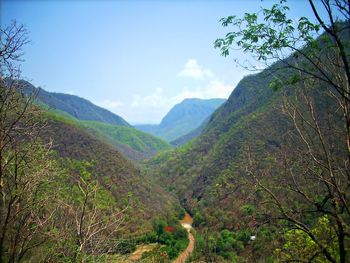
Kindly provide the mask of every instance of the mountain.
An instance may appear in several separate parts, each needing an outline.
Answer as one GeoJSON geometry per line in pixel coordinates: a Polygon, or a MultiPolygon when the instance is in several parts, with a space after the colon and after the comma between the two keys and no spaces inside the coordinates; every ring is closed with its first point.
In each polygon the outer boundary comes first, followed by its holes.
{"type": "MultiPolygon", "coordinates": [[[[305,202],[301,204],[291,196],[301,198],[295,192],[299,190],[301,185],[309,190],[316,189],[310,196],[317,195],[319,182],[310,180],[310,175],[304,182],[302,175],[305,169],[320,169],[317,173],[326,174],[316,162],[323,158],[324,147],[330,147],[334,159],[344,160],[346,150],[339,138],[344,138],[344,124],[342,124],[342,113],[338,111],[340,99],[325,86],[316,82],[307,82],[307,87],[294,80],[296,74],[285,68],[285,64],[291,64],[300,58],[292,56],[285,61],[277,62],[271,67],[257,74],[244,77],[233,91],[228,100],[212,114],[208,122],[202,130],[200,136],[183,146],[171,151],[157,155],[146,163],[164,187],[178,195],[182,204],[194,215],[197,231],[203,230],[204,238],[222,240],[227,233],[231,233],[233,239],[241,243],[241,247],[235,243],[231,251],[246,258],[248,262],[269,262],[269,258],[278,246],[281,228],[261,226],[257,229],[257,220],[276,218],[281,215],[273,209],[274,199],[289,202],[288,211],[305,211],[305,202]],[[270,199],[266,198],[263,191],[255,181],[261,180],[270,189],[274,189],[278,194],[270,199]],[[284,88],[275,90],[271,88],[276,78],[286,84],[284,88]],[[298,170],[288,177],[289,168],[298,170]],[[250,236],[257,237],[258,242],[251,242],[250,236]],[[315,155],[309,153],[317,149],[317,158],[314,162],[315,155]],[[210,229],[213,233],[209,238],[206,229],[210,229]],[[261,258],[261,261],[255,261],[256,258],[261,258]],[[322,137],[320,143],[317,136],[322,137]],[[306,94],[310,100],[306,101],[306,94]],[[303,136],[299,136],[300,129],[303,136]],[[297,189],[293,188],[293,182],[297,189]]],[[[308,218],[300,218],[311,225],[318,221],[317,216],[308,214],[308,218]]]]}
{"type": "Polygon", "coordinates": [[[89,101],[79,97],[71,95],[59,93],[54,93],[48,92],[40,88],[38,89],[28,82],[22,81],[21,86],[24,87],[24,93],[28,96],[34,92],[37,93],[36,99],[37,103],[48,110],[57,119],[63,119],[67,122],[84,129],[91,134],[97,137],[104,142],[112,145],[130,159],[138,161],[152,156],[159,151],[171,149],[171,145],[159,138],[135,129],[119,116],[93,104],[89,101]]]}
{"type": "Polygon", "coordinates": [[[163,215],[176,207],[176,200],[153,181],[130,161],[125,158],[122,154],[111,145],[106,143],[98,138],[87,132],[85,128],[72,123],[70,119],[49,111],[46,111],[43,116],[47,123],[41,135],[44,142],[49,141],[53,141],[53,150],[56,151],[59,158],[67,158],[82,161],[88,161],[94,163],[97,178],[102,185],[112,193],[118,202],[124,202],[126,197],[131,195],[131,202],[130,219],[128,225],[128,231],[139,231],[145,227],[150,229],[150,219],[156,217],[163,215]]]}
{"type": "Polygon", "coordinates": [[[181,103],[177,104],[168,112],[159,125],[135,125],[135,128],[147,132],[164,139],[169,142],[173,141],[189,133],[199,127],[203,121],[207,118],[221,105],[225,102],[225,99],[198,99],[195,98],[191,99],[184,99],[181,103]]]}
{"type": "Polygon", "coordinates": [[[96,121],[117,125],[130,127],[130,125],[121,117],[105,109],[95,105],[87,100],[74,95],[67,94],[61,93],[49,92],[41,88],[36,88],[30,83],[26,81],[22,81],[21,86],[25,87],[24,88],[24,92],[28,95],[37,92],[36,100],[40,103],[44,104],[53,109],[56,109],[67,113],[79,120],[85,120],[96,121]]]}
{"type": "Polygon", "coordinates": [[[60,262],[74,261],[79,262],[98,261],[103,257],[103,262],[110,254],[129,253],[134,251],[138,243],[148,241],[150,236],[156,236],[153,223],[162,218],[178,220],[181,210],[175,197],[165,191],[146,173],[138,165],[127,159],[112,145],[95,136],[72,117],[63,115],[34,103],[21,93],[16,81],[12,81],[10,87],[0,78],[2,133],[7,135],[1,137],[1,160],[8,168],[2,167],[2,192],[7,194],[3,201],[1,219],[5,224],[4,238],[5,244],[2,248],[5,261],[60,262]],[[13,253],[10,248],[16,248],[13,253]]]}

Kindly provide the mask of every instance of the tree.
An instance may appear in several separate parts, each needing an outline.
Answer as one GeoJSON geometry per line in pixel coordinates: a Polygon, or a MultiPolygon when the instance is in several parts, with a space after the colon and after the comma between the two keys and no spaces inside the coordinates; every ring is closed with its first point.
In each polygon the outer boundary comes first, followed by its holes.
{"type": "Polygon", "coordinates": [[[204,223],[204,219],[200,212],[198,211],[196,211],[194,216],[193,219],[193,223],[194,227],[198,227],[202,224],[204,223]]]}
{"type": "Polygon", "coordinates": [[[51,186],[52,179],[57,171],[57,165],[52,158],[50,150],[51,142],[45,145],[40,142],[39,135],[45,124],[40,118],[40,110],[32,104],[34,95],[26,98],[21,92],[22,88],[19,81],[20,72],[18,63],[22,54],[22,47],[28,42],[27,33],[23,26],[18,26],[15,22],[4,29],[0,29],[0,151],[0,262],[17,262],[23,260],[31,251],[44,243],[47,238],[45,231],[50,226],[54,211],[52,204],[54,196],[51,186]]]}
{"type": "MultiPolygon", "coordinates": [[[[265,153],[265,157],[255,158],[253,147],[248,147],[246,158],[250,161],[241,164],[247,177],[255,186],[260,203],[258,212],[262,213],[261,222],[265,221],[279,225],[283,225],[285,230],[292,229],[297,229],[308,235],[313,242],[318,246],[318,250],[313,250],[317,254],[324,254],[327,259],[332,262],[344,262],[348,256],[346,251],[349,246],[349,220],[350,216],[348,208],[349,200],[349,167],[347,161],[347,147],[342,138],[346,137],[345,128],[342,124],[342,115],[339,110],[339,98],[335,97],[329,88],[320,86],[319,82],[314,79],[305,79],[298,82],[298,88],[294,89],[294,96],[285,96],[280,111],[275,112],[279,119],[283,118],[289,121],[289,128],[287,132],[280,135],[283,139],[273,151],[265,153]],[[335,254],[337,257],[332,256],[333,248],[325,246],[323,242],[319,242],[318,237],[315,233],[319,219],[327,215],[329,227],[335,230],[338,248],[335,254]],[[260,192],[265,192],[262,198],[260,192]]],[[[324,233],[330,242],[335,237],[329,232],[324,233]]],[[[293,86],[285,87],[287,93],[292,91],[293,86]]]]}
{"type": "Polygon", "coordinates": [[[28,31],[26,29],[23,25],[18,25],[15,21],[8,26],[0,29],[0,56],[1,74],[3,78],[7,74],[11,75],[15,72],[19,72],[18,64],[15,63],[20,61],[23,54],[23,50],[22,50],[25,45],[29,43],[28,35],[28,31]]]}
{"type": "Polygon", "coordinates": [[[19,64],[21,58],[23,46],[28,43],[27,32],[23,26],[19,26],[14,22],[10,26],[0,29],[0,161],[0,262],[79,262],[90,260],[96,261],[102,258],[105,254],[117,251],[119,243],[118,231],[122,229],[126,218],[125,214],[128,207],[128,202],[124,207],[120,208],[109,190],[99,183],[97,172],[93,170],[93,165],[87,161],[63,160],[58,157],[52,149],[53,142],[49,140],[44,141],[42,134],[50,128],[40,107],[33,103],[37,94],[24,94],[24,83],[21,79],[19,64]]]}
{"type": "Polygon", "coordinates": [[[68,258],[75,262],[81,262],[89,259],[98,260],[106,254],[118,251],[120,241],[117,237],[125,222],[125,214],[128,208],[128,204],[121,209],[117,206],[116,201],[112,194],[104,188],[99,183],[92,163],[85,161],[65,160],[65,165],[66,169],[57,185],[58,190],[57,207],[57,219],[56,226],[58,231],[52,235],[51,240],[53,243],[55,253],[48,256],[49,261],[59,261],[59,258],[68,258]]]}
{"type": "MultiPolygon", "coordinates": [[[[290,261],[297,260],[301,262],[324,262],[328,260],[323,254],[318,252],[319,251],[318,246],[305,232],[298,229],[292,229],[287,231],[284,235],[286,241],[281,249],[276,249],[275,254],[279,261],[290,261]]],[[[333,257],[337,258],[337,250],[336,234],[333,228],[329,228],[330,224],[329,220],[326,215],[318,220],[316,227],[312,231],[316,234],[317,238],[330,252],[333,257]]]]}
{"type": "MultiPolygon", "coordinates": [[[[224,38],[216,40],[215,47],[220,48],[223,56],[229,55],[232,48],[237,47],[252,54],[255,58],[267,66],[274,79],[270,87],[285,90],[286,96],[281,105],[281,111],[290,121],[291,126],[282,143],[280,149],[266,154],[266,158],[256,159],[253,150],[248,146],[247,153],[248,162],[241,165],[250,181],[254,183],[257,191],[265,193],[261,201],[260,211],[270,223],[282,224],[288,233],[293,228],[300,240],[311,242],[313,249],[304,249],[309,253],[308,257],[299,257],[297,253],[288,253],[292,256],[280,260],[297,260],[308,262],[314,258],[321,258],[330,262],[345,262],[349,261],[350,213],[349,207],[350,197],[349,187],[350,183],[350,116],[349,111],[350,93],[349,54],[350,2],[340,0],[335,1],[323,0],[319,2],[325,11],[326,17],[321,17],[321,13],[316,7],[314,1],[308,1],[315,16],[315,23],[302,16],[296,25],[288,16],[288,7],[283,0],[270,9],[261,9],[262,19],[256,14],[245,14],[244,18],[228,17],[221,20],[223,26],[233,25],[235,30],[227,34],[224,38]],[[327,221],[323,220],[327,215],[327,221]]],[[[289,245],[290,250],[296,248],[289,245]]],[[[310,245],[304,243],[304,248],[310,245]]],[[[287,234],[286,244],[289,242],[287,234]]]]}

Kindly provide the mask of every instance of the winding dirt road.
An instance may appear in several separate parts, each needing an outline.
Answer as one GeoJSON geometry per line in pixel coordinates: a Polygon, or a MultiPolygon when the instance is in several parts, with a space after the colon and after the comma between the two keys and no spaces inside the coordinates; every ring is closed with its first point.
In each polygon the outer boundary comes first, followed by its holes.
{"type": "Polygon", "coordinates": [[[188,235],[189,243],[187,247],[173,262],[174,263],[185,263],[191,253],[193,252],[194,248],[195,241],[194,237],[190,232],[190,231],[192,228],[193,219],[192,218],[189,214],[186,213],[185,217],[180,221],[181,225],[188,231],[188,235]]]}

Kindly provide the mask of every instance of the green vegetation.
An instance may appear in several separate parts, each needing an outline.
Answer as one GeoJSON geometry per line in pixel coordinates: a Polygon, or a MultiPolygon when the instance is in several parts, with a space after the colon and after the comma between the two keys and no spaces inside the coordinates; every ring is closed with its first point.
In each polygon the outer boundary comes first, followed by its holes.
{"type": "Polygon", "coordinates": [[[193,218],[193,225],[194,227],[198,227],[200,226],[204,223],[204,219],[200,212],[198,211],[196,211],[193,218]]]}
{"type": "Polygon", "coordinates": [[[48,118],[58,120],[78,127],[82,129],[86,129],[89,133],[107,143],[114,146],[127,157],[133,160],[138,160],[148,158],[158,152],[171,149],[171,145],[156,137],[127,126],[117,126],[106,123],[93,121],[82,121],[75,118],[66,113],[55,110],[49,109],[45,112],[48,118]]]}
{"type": "MultiPolygon", "coordinates": [[[[141,153],[168,149],[170,145],[127,126],[117,126],[94,121],[79,120],[65,113],[33,104],[33,98],[27,90],[28,84],[17,80],[17,61],[21,47],[26,43],[26,30],[14,24],[5,29],[5,33],[13,36],[3,40],[8,43],[1,49],[0,106],[0,262],[91,262],[106,261],[109,255],[130,253],[140,244],[157,243],[155,249],[144,254],[142,259],[157,262],[170,262],[188,245],[187,233],[178,222],[184,213],[174,195],[193,216],[195,229],[196,245],[190,260],[210,262],[289,262],[295,261],[349,263],[350,243],[350,194],[349,190],[350,138],[350,83],[349,30],[350,5],[348,1],[322,1],[326,16],[323,20],[312,0],[309,1],[318,21],[316,25],[302,16],[294,26],[294,21],[288,18],[288,7],[283,0],[258,14],[245,14],[243,18],[228,17],[221,20],[224,27],[233,26],[232,31],[214,43],[224,56],[228,56],[233,45],[251,54],[269,67],[260,73],[245,77],[235,88],[228,101],[214,112],[201,129],[201,136],[176,149],[159,153],[154,158],[144,162],[145,169],[141,170],[121,155],[115,148],[123,146],[141,153]],[[344,22],[335,20],[334,11],[343,16],[344,22]],[[21,96],[24,91],[29,97],[21,96]]],[[[181,114],[176,109],[163,121],[164,126],[176,124],[181,114]]],[[[61,111],[70,112],[63,107],[61,111]]]]}
{"type": "Polygon", "coordinates": [[[114,251],[123,254],[128,254],[134,251],[138,245],[143,244],[141,245],[152,244],[154,248],[150,251],[142,254],[142,258],[143,262],[160,262],[167,263],[173,260],[187,247],[188,243],[187,231],[180,225],[179,220],[176,213],[172,215],[168,214],[164,219],[157,218],[153,220],[152,225],[153,226],[152,230],[142,235],[137,236],[132,238],[126,239],[119,243],[114,251]]]}
{"type": "Polygon", "coordinates": [[[195,233],[196,241],[195,251],[191,257],[191,259],[201,258],[205,258],[206,262],[240,262],[244,259],[238,256],[239,253],[241,253],[246,245],[253,244],[250,240],[251,233],[248,229],[244,229],[236,231],[231,231],[227,229],[224,229],[219,232],[213,232],[205,230],[200,233],[198,231],[195,233]]]}
{"type": "MultiPolygon", "coordinates": [[[[296,229],[290,229],[285,232],[284,237],[285,242],[282,248],[275,250],[275,255],[278,261],[304,260],[308,261],[317,262],[327,262],[327,258],[323,254],[314,252],[318,250],[318,246],[314,240],[308,235],[303,231],[296,229]]],[[[332,254],[332,257],[339,261],[339,256],[338,251],[336,239],[337,241],[335,230],[330,227],[330,222],[329,217],[325,216],[321,218],[320,217],[317,223],[314,227],[313,231],[317,240],[317,242],[321,242],[324,247],[332,254]],[[326,235],[323,233],[329,233],[329,235],[326,235]],[[328,236],[332,237],[328,240],[328,236]]]]}
{"type": "Polygon", "coordinates": [[[58,262],[92,262],[98,260],[101,255],[108,253],[114,250],[115,245],[113,240],[116,239],[121,232],[121,226],[127,219],[124,214],[128,208],[128,203],[123,206],[118,206],[115,198],[110,191],[99,183],[93,170],[93,165],[87,161],[80,162],[72,160],[62,160],[63,164],[61,168],[65,167],[65,171],[57,178],[55,178],[55,189],[59,189],[55,201],[57,205],[52,215],[54,222],[52,228],[48,228],[50,238],[48,238],[38,254],[34,252],[30,259],[37,262],[51,261],[58,262]]]}
{"type": "Polygon", "coordinates": [[[155,233],[155,237],[156,237],[155,241],[163,245],[159,250],[152,253],[157,253],[161,255],[161,256],[170,260],[174,259],[187,247],[188,243],[187,232],[179,223],[177,218],[166,221],[162,220],[158,220],[154,221],[153,225],[155,233]]]}
{"type": "Polygon", "coordinates": [[[233,47],[249,52],[268,67],[263,72],[243,78],[224,105],[214,112],[200,136],[189,143],[171,152],[161,153],[145,163],[148,169],[152,169],[163,185],[177,194],[182,204],[194,214],[199,244],[204,243],[203,249],[193,255],[193,259],[211,261],[235,261],[237,256],[248,262],[258,259],[264,262],[302,260],[320,262],[348,262],[350,242],[347,236],[350,223],[348,178],[349,164],[349,95],[349,49],[348,18],[342,23],[333,19],[332,14],[350,5],[345,1],[339,1],[333,5],[328,1],[322,1],[331,12],[326,13],[325,18],[316,17],[318,23],[314,24],[303,17],[294,25],[295,21],[288,19],[288,8],[283,0],[268,9],[264,9],[258,14],[245,14],[244,18],[228,17],[221,20],[222,24],[230,30],[225,37],[216,41],[215,45],[226,57],[233,47]],[[240,240],[240,249],[233,248],[231,240],[240,240]],[[233,254],[225,258],[226,249],[233,254]],[[222,230],[230,233],[221,237],[222,230]],[[210,237],[214,239],[211,250],[210,237]],[[295,240],[304,245],[296,245],[295,240]],[[254,236],[250,242],[250,235],[254,236]]]}

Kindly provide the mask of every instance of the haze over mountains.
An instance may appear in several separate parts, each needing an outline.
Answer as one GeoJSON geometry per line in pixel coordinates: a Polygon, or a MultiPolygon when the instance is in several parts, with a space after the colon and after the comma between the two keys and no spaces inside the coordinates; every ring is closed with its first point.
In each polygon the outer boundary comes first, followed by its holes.
{"type": "Polygon", "coordinates": [[[136,130],[125,120],[121,117],[105,109],[95,105],[86,99],[73,95],[61,93],[49,92],[41,88],[36,88],[28,82],[22,80],[22,85],[25,87],[24,92],[28,95],[33,93],[37,93],[36,101],[49,109],[59,115],[63,115],[77,125],[85,128],[91,133],[118,148],[126,157],[136,160],[140,160],[151,156],[162,150],[169,150],[171,146],[157,137],[170,141],[174,141],[175,146],[181,145],[198,136],[211,114],[221,105],[227,100],[223,99],[186,99],[172,108],[162,120],[159,125],[135,125],[136,130]]]}
{"type": "Polygon", "coordinates": [[[131,159],[135,160],[139,160],[150,157],[160,150],[167,150],[171,148],[169,144],[159,138],[135,129],[121,117],[105,109],[95,105],[89,101],[74,95],[50,92],[46,91],[41,88],[36,88],[28,82],[22,81],[24,88],[24,92],[28,95],[33,93],[37,93],[36,102],[47,108],[55,115],[57,119],[64,119],[79,127],[86,129],[89,133],[114,146],[126,156],[131,159]]]}
{"type": "Polygon", "coordinates": [[[177,104],[168,112],[159,125],[135,125],[134,127],[142,131],[147,132],[154,135],[159,137],[169,142],[173,141],[189,133],[197,128],[220,106],[227,100],[223,99],[201,99],[194,98],[190,99],[184,99],[181,103],[177,104]]]}

